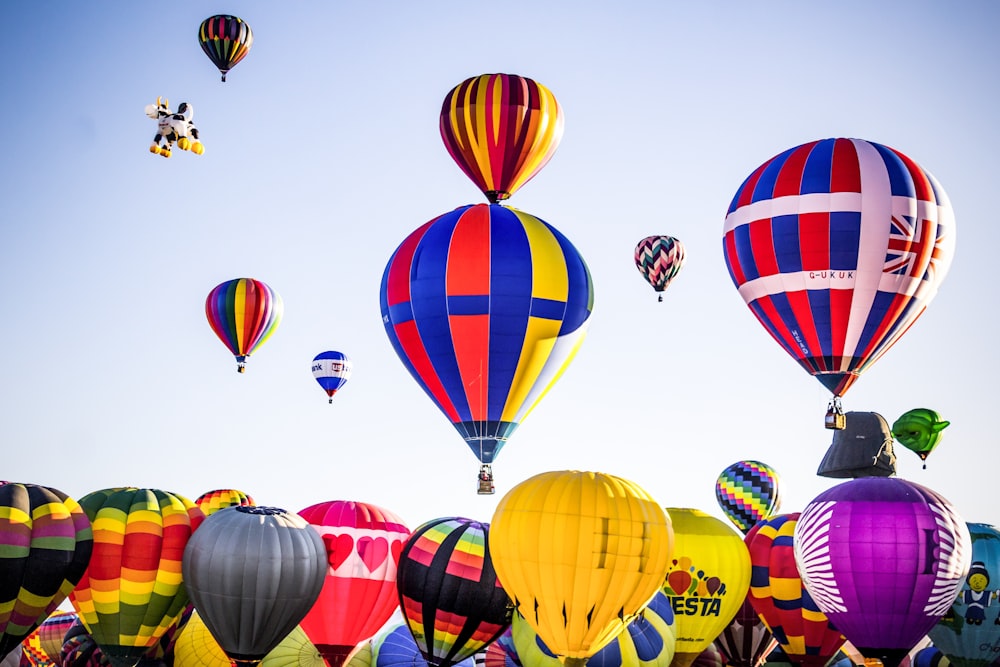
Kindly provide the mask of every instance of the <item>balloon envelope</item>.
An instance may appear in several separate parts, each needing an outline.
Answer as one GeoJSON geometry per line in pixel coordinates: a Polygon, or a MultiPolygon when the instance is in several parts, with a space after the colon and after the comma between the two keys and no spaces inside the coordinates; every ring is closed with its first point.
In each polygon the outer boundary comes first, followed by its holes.
{"type": "Polygon", "coordinates": [[[646,237],[637,244],[634,253],[634,260],[639,271],[656,292],[663,292],[683,267],[685,259],[685,248],[679,240],[671,236],[662,235],[646,237]]]}
{"type": "Polygon", "coordinates": [[[997,660],[1000,646],[1000,612],[994,613],[997,592],[1000,588],[1000,532],[994,526],[981,523],[968,523],[972,551],[970,568],[961,590],[948,612],[927,632],[935,646],[957,667],[983,667],[997,660]]]}
{"type": "Polygon", "coordinates": [[[663,590],[670,599],[675,616],[675,629],[678,636],[673,664],[677,666],[689,666],[713,641],[733,619],[746,597],[750,581],[750,558],[742,537],[724,522],[695,508],[667,508],[673,527],[675,542],[673,558],[663,584],[663,590]]]}
{"type": "Polygon", "coordinates": [[[893,437],[901,444],[918,455],[924,461],[939,443],[942,436],[942,432],[951,422],[942,419],[939,413],[933,410],[925,408],[918,408],[907,411],[894,422],[891,429],[893,437]]]}
{"type": "Polygon", "coordinates": [[[256,665],[296,627],[319,596],[326,570],[326,550],[318,533],[300,516],[275,507],[252,507],[239,505],[219,510],[206,519],[184,549],[183,576],[191,598],[210,632],[231,659],[256,665]]]}
{"type": "Polygon", "coordinates": [[[727,664],[736,667],[758,667],[778,643],[769,628],[761,619],[750,602],[748,595],[734,617],[714,641],[714,644],[724,656],[727,664]]]}
{"type": "Polygon", "coordinates": [[[205,304],[206,316],[213,331],[236,358],[239,372],[243,372],[247,358],[269,339],[279,325],[283,315],[283,302],[280,296],[263,282],[250,278],[238,278],[221,283],[211,290],[205,304]]]}
{"type": "Polygon", "coordinates": [[[467,79],[450,91],[443,101],[440,117],[440,132],[446,148],[451,156],[463,171],[487,197],[491,204],[506,199],[541,170],[553,155],[562,137],[564,124],[561,108],[549,89],[528,78],[510,74],[485,74],[467,79]]]}
{"type": "Polygon", "coordinates": [[[327,351],[321,353],[314,358],[311,367],[313,376],[331,400],[335,393],[345,385],[352,375],[353,365],[345,353],[334,351],[327,351]]]}
{"type": "MultiPolygon", "coordinates": [[[[426,661],[405,623],[392,625],[372,641],[372,667],[427,667],[434,664],[426,661]]],[[[464,667],[475,667],[475,660],[471,656],[455,664],[464,667]]]]}
{"type": "Polygon", "coordinates": [[[593,288],[589,271],[581,255],[558,230],[534,216],[501,205],[462,206],[421,226],[404,240],[388,261],[381,284],[381,305],[384,327],[397,354],[419,385],[443,412],[482,463],[491,464],[504,443],[571,362],[584,337],[593,305],[593,288]]]}
{"type": "Polygon", "coordinates": [[[758,523],[774,515],[780,509],[779,478],[777,472],[770,466],[759,461],[743,460],[732,464],[722,471],[716,480],[715,493],[717,501],[727,517],[744,535],[758,523]]]}
{"type": "Polygon", "coordinates": [[[951,263],[955,242],[954,216],[946,194],[935,178],[901,152],[876,143],[855,139],[836,138],[811,142],[785,151],[759,166],[738,189],[729,208],[724,227],[723,251],[731,278],[754,315],[782,348],[835,395],[840,396],[910,328],[932,300],[951,263]]]}
{"type": "Polygon", "coordinates": [[[818,606],[864,657],[880,659],[887,667],[894,667],[924,637],[950,607],[961,588],[970,565],[971,548],[969,530],[948,501],[934,491],[899,478],[870,477],[848,481],[819,494],[803,510],[794,531],[794,557],[803,582],[818,606]]]}
{"type": "Polygon", "coordinates": [[[578,664],[605,646],[635,618],[662,585],[674,544],[670,518],[645,490],[629,480],[603,473],[572,471],[552,471],[533,476],[512,488],[497,504],[490,530],[490,551],[499,579],[518,610],[553,653],[569,664],[578,664]]]}
{"type": "Polygon", "coordinates": [[[226,80],[227,73],[247,55],[253,43],[253,33],[248,24],[240,18],[229,15],[214,15],[204,20],[201,24],[198,32],[199,44],[206,55],[219,70],[222,76],[222,82],[226,80]]]}
{"type": "Polygon", "coordinates": [[[46,619],[56,610],[83,576],[92,555],[93,542],[91,524],[78,502],[57,489],[34,484],[7,483],[0,483],[0,658],[12,651],[46,619]]]}
{"type": "Polygon", "coordinates": [[[461,517],[446,517],[429,521],[416,528],[403,545],[396,582],[399,598],[399,605],[414,640],[427,661],[440,667],[448,667],[480,652],[508,628],[511,622],[511,605],[507,594],[499,583],[489,552],[489,525],[461,517]]]}
{"type": "Polygon", "coordinates": [[[253,498],[244,492],[236,489],[217,489],[204,493],[195,500],[195,504],[202,510],[206,517],[223,508],[237,505],[254,506],[256,504],[253,498]]]}
{"type": "Polygon", "coordinates": [[[398,606],[396,583],[400,553],[410,531],[395,513],[373,504],[353,501],[335,500],[318,503],[298,512],[321,537],[324,548],[323,564],[324,576],[322,588],[318,598],[301,621],[302,628],[330,665],[340,665],[359,643],[374,636],[389,619],[398,606]]]}

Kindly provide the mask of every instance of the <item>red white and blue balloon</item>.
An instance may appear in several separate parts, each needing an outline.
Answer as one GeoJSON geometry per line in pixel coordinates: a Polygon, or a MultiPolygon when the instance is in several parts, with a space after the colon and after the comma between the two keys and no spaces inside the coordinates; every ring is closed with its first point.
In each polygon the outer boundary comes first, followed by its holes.
{"type": "Polygon", "coordinates": [[[853,479],[821,493],[805,507],[795,527],[793,542],[795,560],[803,583],[815,603],[843,635],[866,658],[877,658],[887,667],[895,667],[951,607],[963,585],[971,563],[972,546],[969,529],[949,502],[933,490],[899,478],[872,477],[853,479]]]}
{"type": "Polygon", "coordinates": [[[733,282],[755,316],[782,348],[835,395],[839,397],[910,328],[932,300],[951,263],[955,245],[955,220],[946,192],[932,175],[898,150],[860,139],[835,138],[815,141],[786,150],[758,167],[740,186],[730,204],[724,225],[723,252],[733,282]]]}
{"type": "Polygon", "coordinates": [[[338,351],[326,351],[317,355],[311,365],[313,376],[328,396],[330,404],[336,392],[344,386],[350,378],[353,370],[353,364],[346,354],[338,351]]]}

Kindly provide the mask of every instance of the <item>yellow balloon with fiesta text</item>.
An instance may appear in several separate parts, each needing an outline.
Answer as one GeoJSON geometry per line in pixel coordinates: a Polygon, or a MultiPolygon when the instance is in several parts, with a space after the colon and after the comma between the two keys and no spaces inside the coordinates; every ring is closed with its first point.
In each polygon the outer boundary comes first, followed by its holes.
{"type": "Polygon", "coordinates": [[[675,537],[673,557],[663,587],[663,592],[670,598],[676,635],[675,655],[670,667],[688,667],[705,650],[733,619],[748,594],[751,574],[751,563],[749,553],[741,536],[724,522],[697,509],[667,507],[675,537]]]}

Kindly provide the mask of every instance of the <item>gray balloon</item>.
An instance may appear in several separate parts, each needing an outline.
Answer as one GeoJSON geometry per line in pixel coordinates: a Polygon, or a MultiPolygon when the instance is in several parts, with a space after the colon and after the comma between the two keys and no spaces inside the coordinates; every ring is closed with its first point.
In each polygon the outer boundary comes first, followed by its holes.
{"type": "Polygon", "coordinates": [[[296,627],[318,598],[327,572],[326,548],[318,532],[298,515],[273,507],[233,506],[214,512],[193,533],[186,546],[182,562],[182,573],[190,598],[209,631],[232,661],[253,665],[258,663],[296,627]]]}

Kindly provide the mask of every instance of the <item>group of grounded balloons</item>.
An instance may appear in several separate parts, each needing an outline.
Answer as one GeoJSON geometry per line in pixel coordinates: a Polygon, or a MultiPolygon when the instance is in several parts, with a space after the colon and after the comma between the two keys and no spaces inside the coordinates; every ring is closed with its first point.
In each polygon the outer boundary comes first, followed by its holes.
{"type": "Polygon", "coordinates": [[[176,492],[128,487],[98,490],[75,501],[57,488],[0,481],[0,654],[4,667],[257,667],[560,667],[752,667],[788,665],[818,667],[834,663],[903,666],[918,664],[919,649],[933,648],[937,664],[978,667],[999,663],[1000,617],[990,610],[1000,579],[1000,530],[985,524],[965,523],[946,499],[921,485],[893,477],[866,477],[848,480],[818,495],[800,512],[780,514],[779,476],[766,464],[746,459],[724,469],[715,483],[718,502],[737,530],[697,508],[662,507],[641,486],[612,474],[566,470],[541,473],[517,484],[499,501],[489,524],[458,516],[434,518],[411,530],[389,509],[358,501],[330,500],[293,512],[257,504],[245,491],[218,488],[191,501],[176,492]],[[74,612],[56,610],[68,597],[74,612]]]}

